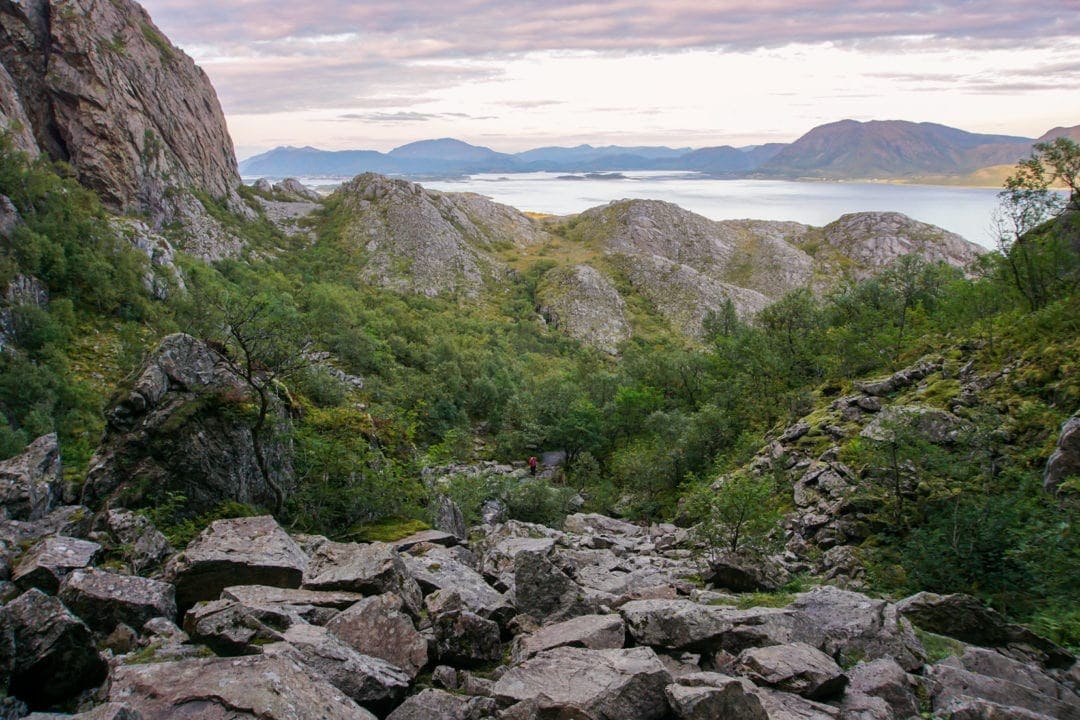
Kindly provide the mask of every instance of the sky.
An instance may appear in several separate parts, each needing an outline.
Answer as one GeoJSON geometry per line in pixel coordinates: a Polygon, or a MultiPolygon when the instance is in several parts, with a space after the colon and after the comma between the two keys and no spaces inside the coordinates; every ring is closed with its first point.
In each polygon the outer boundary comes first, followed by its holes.
{"type": "Polygon", "coordinates": [[[978,132],[1036,137],[1053,127],[1080,125],[1080,0],[956,0],[933,2],[906,0],[462,0],[323,0],[317,3],[274,0],[142,0],[157,25],[207,72],[218,91],[240,159],[280,145],[386,150],[419,139],[453,137],[508,153],[546,145],[663,145],[689,147],[790,142],[817,125],[842,119],[929,121],[978,132]]]}

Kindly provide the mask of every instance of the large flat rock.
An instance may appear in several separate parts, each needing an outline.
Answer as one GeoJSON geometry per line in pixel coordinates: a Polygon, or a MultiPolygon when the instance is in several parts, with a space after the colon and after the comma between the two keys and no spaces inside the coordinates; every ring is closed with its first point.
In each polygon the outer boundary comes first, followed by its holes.
{"type": "Polygon", "coordinates": [[[225,587],[236,585],[263,585],[290,588],[299,588],[309,560],[302,550],[270,516],[216,520],[169,563],[165,575],[176,584],[176,599],[181,612],[200,600],[216,600],[225,587]]]}
{"type": "Polygon", "coordinates": [[[175,618],[177,613],[173,586],[168,583],[143,577],[123,575],[96,569],[74,570],[65,578],[58,595],[66,606],[80,617],[94,630],[104,633],[110,633],[118,623],[123,623],[140,630],[145,622],[155,617],[175,618]]]}
{"type": "Polygon", "coordinates": [[[12,579],[20,588],[26,589],[35,587],[51,594],[56,594],[64,577],[74,570],[87,568],[95,561],[101,550],[101,546],[96,543],[71,537],[56,536],[44,539],[25,554],[13,572],[12,579]]]}
{"type": "Polygon", "coordinates": [[[120,666],[114,670],[108,696],[109,701],[126,703],[147,718],[158,720],[332,720],[376,720],[374,715],[357,705],[331,684],[299,663],[283,658],[260,655],[240,658],[212,658],[150,664],[120,666]]]}
{"type": "Polygon", "coordinates": [[[562,646],[581,647],[591,649],[618,649],[624,647],[626,631],[622,617],[614,615],[588,615],[542,627],[533,633],[516,637],[512,650],[512,657],[517,661],[523,661],[541,652],[562,646]]]}
{"type": "Polygon", "coordinates": [[[494,685],[494,695],[502,704],[536,701],[543,717],[591,718],[607,720],[657,720],[668,715],[669,709],[664,693],[665,687],[671,683],[671,676],[650,648],[602,650],[562,647],[540,653],[530,660],[507,671],[494,685]]]}

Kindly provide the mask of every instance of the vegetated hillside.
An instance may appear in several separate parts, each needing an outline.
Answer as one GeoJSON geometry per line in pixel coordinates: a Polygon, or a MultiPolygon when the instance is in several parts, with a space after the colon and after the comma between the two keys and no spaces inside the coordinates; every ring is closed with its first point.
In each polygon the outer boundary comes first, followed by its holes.
{"type": "Polygon", "coordinates": [[[893,178],[908,175],[964,174],[986,166],[1015,163],[1030,152],[1032,140],[1018,137],[975,134],[937,124],[902,121],[878,121],[862,122],[845,120],[816,127],[780,151],[758,170],[764,175],[831,178],[893,178]]]}
{"type": "MultiPolygon", "coordinates": [[[[0,707],[11,716],[114,700],[82,716],[190,717],[192,713],[307,720],[422,716],[436,706],[451,716],[604,716],[621,720],[689,714],[699,701],[755,718],[855,712],[1073,716],[1076,656],[1051,641],[1078,646],[1077,444],[1080,214],[1057,211],[1037,187],[1005,197],[1027,220],[971,273],[902,250],[950,247],[930,230],[891,216],[847,216],[826,229],[750,221],[718,225],[665,204],[618,203],[545,226],[476,196],[449,196],[366,175],[323,203],[294,182],[239,189],[241,207],[196,187],[199,214],[179,216],[173,233],[213,220],[237,241],[231,257],[185,254],[137,217],[116,216],[62,164],[17,151],[0,135],[0,567],[11,570],[0,611],[4,653],[0,707]],[[758,247],[778,254],[797,237],[813,263],[894,261],[866,280],[850,274],[818,294],[799,286],[747,319],[728,302],[703,319],[701,340],[691,342],[656,317],[634,318],[648,298],[623,286],[650,263],[677,278],[729,271],[756,278],[758,247]],[[650,331],[631,334],[614,357],[551,328],[537,307],[555,316],[583,300],[620,309],[650,331]],[[407,279],[409,247],[435,237],[455,292],[373,285],[373,264],[407,279]],[[473,248],[503,261],[469,293],[459,284],[473,248]],[[895,603],[819,583],[893,594],[925,590],[973,593],[977,598],[917,595],[895,603]],[[888,234],[859,258],[852,235],[880,225],[888,234]],[[562,457],[532,477],[522,459],[546,451],[562,457]],[[607,279],[589,261],[625,264],[607,279]],[[641,525],[577,510],[669,524],[641,525]]],[[[596,331],[618,339],[626,329],[599,322],[596,331]]]]}
{"type": "Polygon", "coordinates": [[[375,174],[364,174],[343,185],[332,198],[335,226],[345,240],[356,245],[356,255],[363,258],[362,278],[377,285],[430,295],[451,294],[477,295],[485,283],[501,281],[507,270],[492,254],[496,249],[523,248],[543,241],[548,234],[520,211],[490,201],[480,195],[433,192],[403,180],[393,180],[375,174]]]}

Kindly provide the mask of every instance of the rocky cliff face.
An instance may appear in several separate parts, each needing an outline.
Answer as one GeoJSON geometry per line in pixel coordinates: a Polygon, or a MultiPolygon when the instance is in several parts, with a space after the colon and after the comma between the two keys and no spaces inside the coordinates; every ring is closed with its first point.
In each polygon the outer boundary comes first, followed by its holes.
{"type": "Polygon", "coordinates": [[[173,46],[139,5],[129,0],[1,0],[0,5],[0,124],[14,129],[15,145],[33,153],[39,149],[53,158],[70,162],[84,184],[98,192],[109,207],[117,211],[146,213],[156,225],[170,218],[169,190],[196,189],[241,208],[235,189],[240,182],[232,147],[218,99],[208,79],[187,55],[173,46]]]}

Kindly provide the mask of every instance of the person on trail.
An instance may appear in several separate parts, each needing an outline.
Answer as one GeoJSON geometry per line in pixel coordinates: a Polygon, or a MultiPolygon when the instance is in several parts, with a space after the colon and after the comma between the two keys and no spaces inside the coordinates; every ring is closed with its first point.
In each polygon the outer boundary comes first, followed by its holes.
{"type": "Polygon", "coordinates": [[[535,476],[537,472],[538,460],[535,456],[531,456],[528,460],[528,464],[531,474],[535,476]]]}

